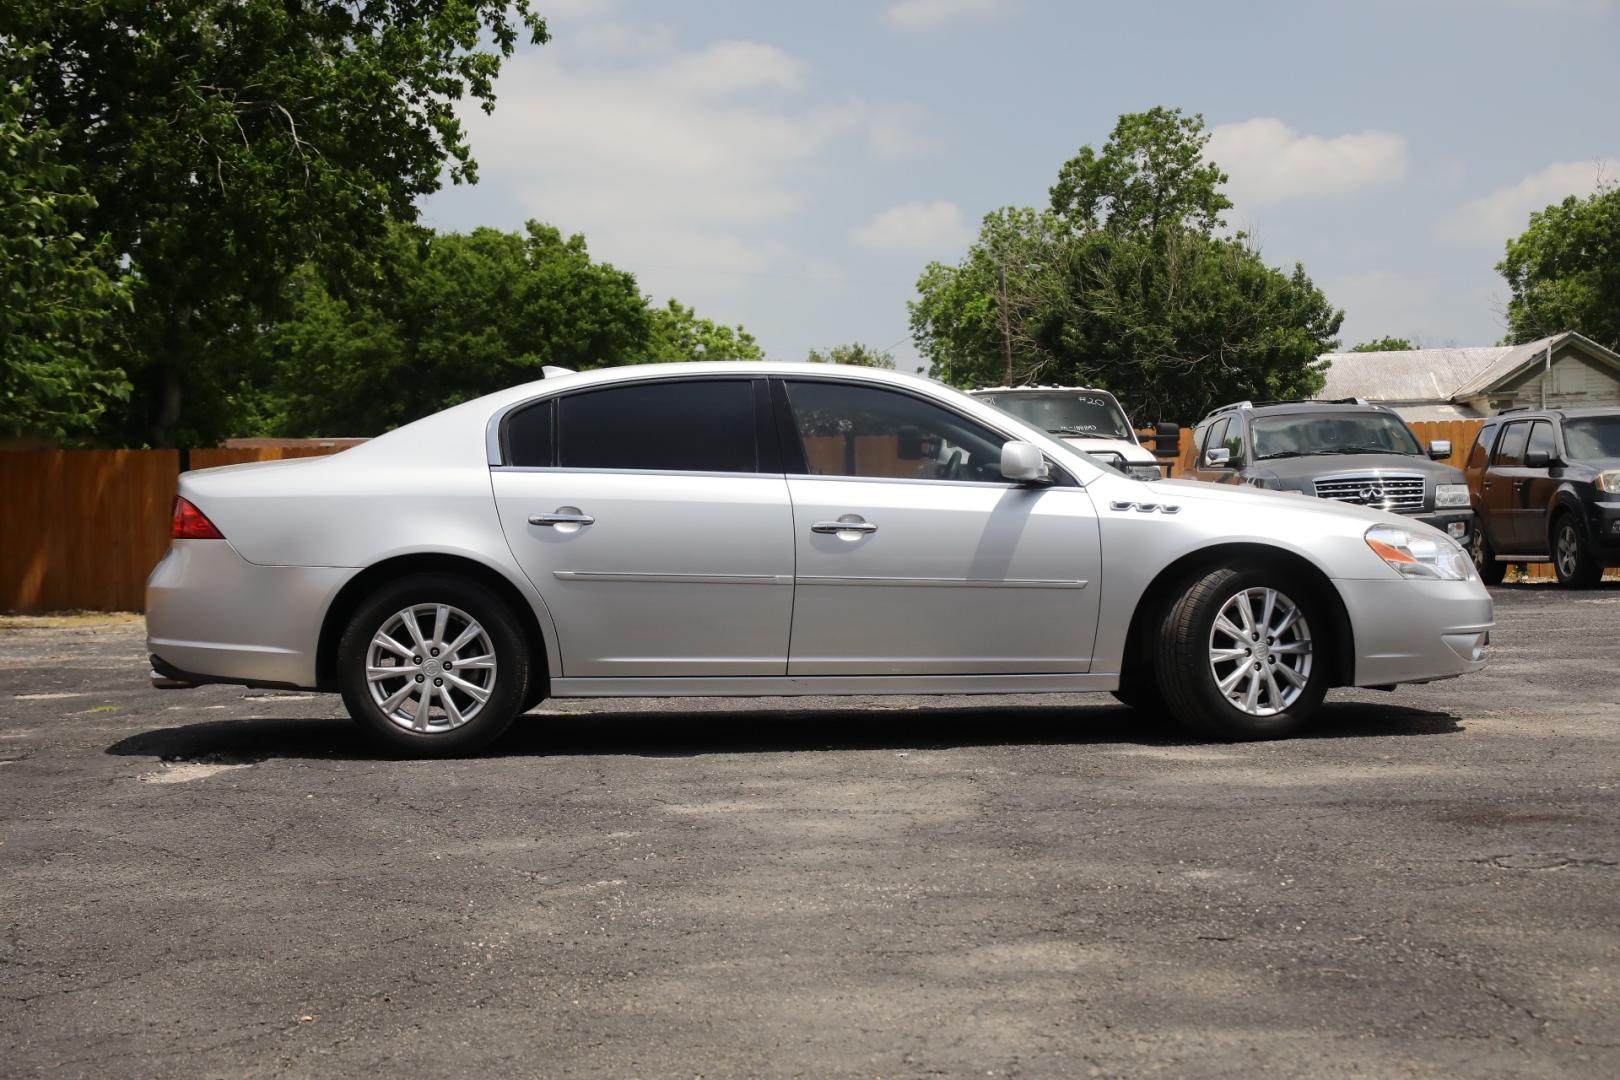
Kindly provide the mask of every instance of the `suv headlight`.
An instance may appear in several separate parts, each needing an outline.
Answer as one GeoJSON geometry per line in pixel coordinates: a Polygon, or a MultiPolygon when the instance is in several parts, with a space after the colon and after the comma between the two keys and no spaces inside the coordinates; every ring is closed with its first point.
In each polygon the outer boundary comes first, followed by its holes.
{"type": "Polygon", "coordinates": [[[1612,494],[1620,494],[1620,469],[1601,471],[1596,478],[1595,483],[1598,489],[1604,492],[1612,494]]]}
{"type": "Polygon", "coordinates": [[[1421,534],[1391,525],[1376,525],[1367,531],[1364,538],[1370,549],[1401,576],[1438,580],[1470,580],[1476,575],[1471,558],[1460,546],[1446,537],[1421,534]]]}
{"type": "Polygon", "coordinates": [[[1129,464],[1125,470],[1129,476],[1140,481],[1155,481],[1162,478],[1161,470],[1155,465],[1137,464],[1129,464]]]}
{"type": "Polygon", "coordinates": [[[1438,484],[1435,489],[1435,508],[1454,507],[1463,507],[1469,505],[1469,491],[1466,484],[1438,484]]]}

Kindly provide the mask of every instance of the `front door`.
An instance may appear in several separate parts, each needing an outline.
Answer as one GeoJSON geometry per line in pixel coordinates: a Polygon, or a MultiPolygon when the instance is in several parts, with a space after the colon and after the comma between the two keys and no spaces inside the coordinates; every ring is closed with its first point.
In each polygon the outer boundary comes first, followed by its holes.
{"type": "Polygon", "coordinates": [[[901,390],[829,379],[787,379],[777,403],[792,418],[783,424],[784,462],[788,468],[797,564],[789,669],[791,675],[900,675],[1084,673],[1090,666],[1101,589],[1098,522],[1089,495],[1064,475],[1061,486],[1023,487],[1002,480],[998,469],[1004,437],[971,418],[901,390]]]}
{"type": "Polygon", "coordinates": [[[1498,554],[1525,554],[1519,547],[1519,500],[1523,491],[1524,472],[1522,462],[1528,435],[1529,423],[1520,421],[1507,424],[1499,435],[1481,486],[1481,496],[1486,510],[1487,536],[1491,546],[1498,554]]]}
{"type": "Polygon", "coordinates": [[[555,623],[565,677],[784,675],[793,599],[793,521],[786,483],[773,448],[759,446],[759,417],[769,417],[763,379],[660,379],[567,394],[530,405],[506,421],[504,464],[491,470],[497,507],[512,553],[541,595],[555,623]]]}

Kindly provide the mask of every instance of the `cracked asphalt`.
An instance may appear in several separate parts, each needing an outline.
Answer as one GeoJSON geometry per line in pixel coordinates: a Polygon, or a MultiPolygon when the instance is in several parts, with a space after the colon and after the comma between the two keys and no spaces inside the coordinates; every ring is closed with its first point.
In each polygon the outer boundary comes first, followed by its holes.
{"type": "Polygon", "coordinates": [[[1197,743],[1104,697],[560,702],[541,706],[485,758],[420,763],[378,757],[352,730],[335,698],[212,687],[173,693],[147,689],[138,619],[0,619],[0,1077],[1110,1076],[1613,1077],[1620,1073],[1620,586],[1583,593],[1521,584],[1496,590],[1499,626],[1486,673],[1392,693],[1337,691],[1311,736],[1273,745],[1197,743]]]}

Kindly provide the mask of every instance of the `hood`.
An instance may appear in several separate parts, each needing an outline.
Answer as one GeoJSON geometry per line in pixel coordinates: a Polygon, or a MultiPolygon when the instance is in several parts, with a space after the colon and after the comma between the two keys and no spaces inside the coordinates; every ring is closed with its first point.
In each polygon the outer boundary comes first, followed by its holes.
{"type": "Polygon", "coordinates": [[[1145,496],[1159,503],[1193,501],[1218,504],[1234,513],[1240,513],[1249,508],[1275,511],[1284,503],[1290,510],[1335,518],[1348,522],[1360,522],[1364,527],[1379,523],[1394,524],[1406,529],[1429,528],[1407,516],[1330,499],[1320,499],[1292,490],[1268,490],[1245,485],[1221,484],[1182,479],[1166,479],[1142,485],[1145,496]]]}
{"type": "Polygon", "coordinates": [[[1323,454],[1298,457],[1254,460],[1245,467],[1245,472],[1270,474],[1285,482],[1293,481],[1304,482],[1320,477],[1347,474],[1412,473],[1422,475],[1433,483],[1464,483],[1464,475],[1454,466],[1422,456],[1391,454],[1323,454]]]}
{"type": "Polygon", "coordinates": [[[1131,440],[1114,438],[1059,435],[1052,435],[1062,442],[1084,452],[1100,452],[1108,454],[1119,454],[1128,462],[1138,464],[1156,464],[1157,460],[1151,452],[1131,440]]]}

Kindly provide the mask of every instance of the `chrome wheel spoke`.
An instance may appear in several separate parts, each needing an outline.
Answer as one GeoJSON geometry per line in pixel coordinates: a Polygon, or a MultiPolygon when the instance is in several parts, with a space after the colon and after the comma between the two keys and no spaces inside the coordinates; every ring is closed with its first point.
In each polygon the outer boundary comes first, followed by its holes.
{"type": "Polygon", "coordinates": [[[427,648],[427,643],[421,629],[414,609],[407,609],[399,616],[412,638],[412,641],[419,650],[425,652],[427,648]]]}
{"type": "Polygon", "coordinates": [[[468,694],[477,702],[481,704],[488,700],[489,694],[488,690],[453,674],[448,673],[443,676],[446,682],[468,694]]]}
{"type": "MultiPolygon", "coordinates": [[[[392,714],[411,693],[416,685],[413,681],[408,680],[404,686],[390,694],[377,703],[385,714],[392,714]]],[[[373,688],[374,696],[377,691],[375,685],[373,688]]]]}
{"type": "Polygon", "coordinates": [[[496,660],[492,654],[464,659],[455,659],[454,666],[456,670],[479,669],[491,669],[495,667],[496,660]]]}
{"type": "Polygon", "coordinates": [[[1306,684],[1306,679],[1297,672],[1291,667],[1285,664],[1278,664],[1275,670],[1279,674],[1294,687],[1303,689],[1306,684]]]}
{"type": "Polygon", "coordinates": [[[1277,605],[1279,595],[1275,590],[1267,589],[1264,593],[1264,599],[1261,617],[1258,624],[1263,637],[1274,633],[1271,626],[1277,605]]]}
{"type": "Polygon", "coordinates": [[[1269,651],[1274,655],[1310,655],[1313,651],[1312,643],[1307,640],[1279,644],[1271,646],[1269,651]]]}
{"type": "Polygon", "coordinates": [[[413,715],[413,727],[419,731],[427,731],[430,721],[430,713],[435,687],[431,682],[424,682],[421,686],[421,695],[413,715]]]}
{"type": "Polygon", "coordinates": [[[367,668],[367,679],[372,682],[376,682],[394,678],[409,678],[414,672],[414,668],[399,666],[390,666],[374,667],[367,668]]]}
{"type": "Polygon", "coordinates": [[[443,647],[444,655],[454,658],[457,653],[482,632],[482,628],[477,623],[469,623],[465,629],[449,644],[443,647]]]}
{"type": "Polygon", "coordinates": [[[475,719],[483,710],[495,689],[500,669],[491,636],[476,619],[452,605],[432,602],[412,604],[387,619],[373,636],[366,657],[365,677],[375,705],[394,725],[419,734],[434,734],[453,730],[475,719]],[[458,657],[463,650],[469,654],[465,659],[458,657]]]}
{"type": "Polygon", "coordinates": [[[411,660],[413,654],[403,646],[385,633],[379,633],[372,639],[372,646],[384,649],[405,660],[411,660]]]}
{"type": "Polygon", "coordinates": [[[1224,614],[1218,616],[1214,628],[1234,640],[1241,641],[1247,640],[1246,632],[1230,621],[1224,614]]]}
{"type": "Polygon", "coordinates": [[[1275,711],[1280,711],[1286,707],[1283,691],[1279,685],[1274,674],[1275,668],[1270,665],[1264,672],[1269,698],[1270,708],[1275,711]]]}
{"type": "Polygon", "coordinates": [[[1211,661],[1216,663],[1235,660],[1245,660],[1250,654],[1250,650],[1243,648],[1211,648],[1210,654],[1211,661]]]}
{"type": "Polygon", "coordinates": [[[446,605],[441,604],[436,607],[434,615],[434,627],[431,639],[428,641],[429,646],[442,646],[444,634],[447,628],[449,609],[446,605]]]}
{"type": "Polygon", "coordinates": [[[1219,682],[1219,689],[1224,694],[1230,695],[1249,669],[1245,666],[1240,666],[1219,682]]]}
{"type": "Polygon", "coordinates": [[[463,713],[454,701],[454,696],[447,688],[440,691],[440,703],[445,712],[452,727],[459,726],[466,721],[463,713]]]}
{"type": "Polygon", "coordinates": [[[1245,710],[1252,713],[1256,711],[1258,704],[1259,693],[1261,685],[1261,672],[1252,669],[1244,697],[1243,706],[1245,710]]]}

